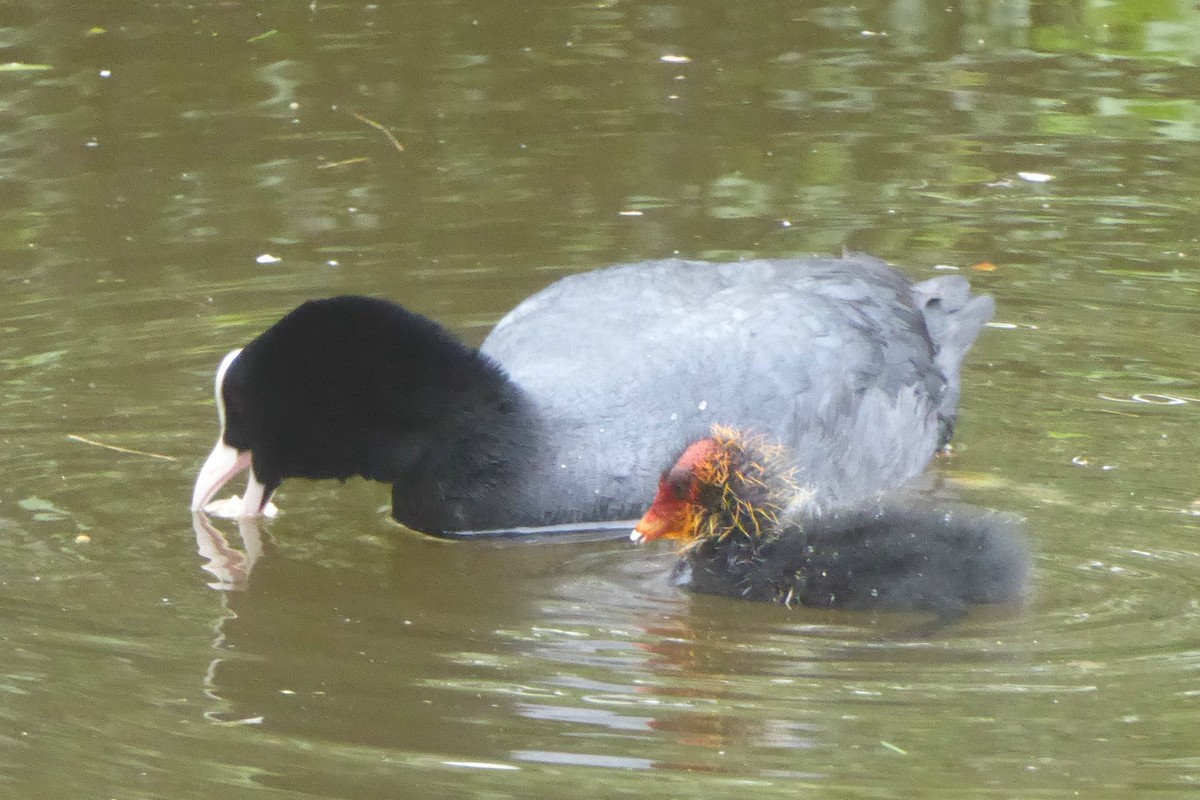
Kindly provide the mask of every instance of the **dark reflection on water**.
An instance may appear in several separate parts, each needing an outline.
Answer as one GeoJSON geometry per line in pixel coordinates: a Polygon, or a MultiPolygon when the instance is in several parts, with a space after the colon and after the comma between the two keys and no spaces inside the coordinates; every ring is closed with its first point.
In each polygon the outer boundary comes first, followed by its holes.
{"type": "MultiPolygon", "coordinates": [[[[0,691],[0,788],[11,797],[523,797],[897,796],[949,790],[956,796],[1166,797],[1195,791],[1200,540],[1196,484],[1200,275],[1197,268],[1198,17],[1189,3],[916,4],[537,2],[136,4],[55,8],[19,2],[1,8],[0,211],[0,691]],[[960,268],[999,302],[999,317],[969,359],[957,453],[935,468],[964,500],[1025,513],[1037,547],[1037,593],[1027,609],[981,610],[951,628],[913,637],[914,619],[817,613],[686,596],[667,585],[671,554],[616,542],[444,543],[400,534],[383,520],[383,487],[288,484],[248,573],[205,573],[186,510],[192,477],[215,435],[210,379],[217,360],[304,298],[349,291],[394,296],[477,342],[507,307],[560,274],[613,262],[670,255],[731,258],[840,251],[865,248],[927,278],[936,264],[960,268]],[[114,452],[71,436],[166,457],[114,452]]],[[[232,524],[216,523],[239,552],[248,546],[232,524]]]]}

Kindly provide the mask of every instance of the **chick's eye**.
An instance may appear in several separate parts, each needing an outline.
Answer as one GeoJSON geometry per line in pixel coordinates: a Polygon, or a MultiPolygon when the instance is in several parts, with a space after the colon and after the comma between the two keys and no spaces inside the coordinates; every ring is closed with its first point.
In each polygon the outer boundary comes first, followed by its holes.
{"type": "Polygon", "coordinates": [[[687,481],[671,481],[668,485],[671,495],[674,500],[681,501],[687,499],[689,486],[687,481]]]}

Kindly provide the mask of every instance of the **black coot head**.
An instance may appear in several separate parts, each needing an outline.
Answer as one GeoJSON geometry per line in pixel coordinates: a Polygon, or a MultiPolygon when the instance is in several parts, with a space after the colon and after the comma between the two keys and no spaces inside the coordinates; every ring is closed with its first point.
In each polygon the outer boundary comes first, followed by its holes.
{"type": "Polygon", "coordinates": [[[355,475],[392,482],[408,468],[418,453],[436,439],[477,387],[504,380],[501,371],[434,322],[387,301],[354,295],[305,302],[247,345],[229,362],[218,391],[223,411],[223,442],[240,452],[251,452],[255,477],[271,491],[287,477],[344,479],[355,475]]]}

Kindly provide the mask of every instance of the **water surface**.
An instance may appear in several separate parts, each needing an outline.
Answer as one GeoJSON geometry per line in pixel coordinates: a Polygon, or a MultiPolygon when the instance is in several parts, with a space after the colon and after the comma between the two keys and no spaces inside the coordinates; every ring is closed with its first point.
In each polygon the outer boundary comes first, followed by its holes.
{"type": "MultiPolygon", "coordinates": [[[[523,3],[148,4],[128,9],[12,3],[0,15],[0,255],[0,634],[7,655],[0,670],[0,787],[12,797],[944,797],[1189,796],[1200,781],[1197,460],[1200,275],[1197,265],[1200,18],[1189,3],[755,4],[539,1],[523,3]],[[1024,514],[1037,550],[1035,596],[1026,609],[982,610],[946,631],[914,636],[911,617],[813,612],[687,596],[667,584],[671,552],[610,541],[459,545],[409,535],[386,522],[386,486],[288,483],[278,497],[286,513],[248,541],[257,558],[250,576],[206,572],[187,510],[192,480],[216,433],[210,381],[218,359],[305,298],[352,291],[396,298],[477,343],[508,307],[557,276],[620,261],[673,256],[732,259],[836,252],[867,249],[921,279],[956,267],[998,300],[998,319],[969,357],[956,453],[934,470],[961,499],[1024,514]],[[116,453],[71,436],[143,452],[116,453]]],[[[234,524],[215,523],[233,549],[248,546],[234,524]]]]}

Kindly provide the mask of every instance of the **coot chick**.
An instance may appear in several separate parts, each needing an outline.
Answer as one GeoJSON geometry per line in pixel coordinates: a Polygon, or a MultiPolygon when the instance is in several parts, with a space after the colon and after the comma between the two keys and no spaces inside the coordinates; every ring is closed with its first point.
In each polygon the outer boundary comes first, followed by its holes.
{"type": "Polygon", "coordinates": [[[830,507],[823,504],[814,489],[801,487],[782,447],[767,445],[765,438],[715,426],[712,435],[691,445],[662,477],[654,501],[630,537],[639,543],[665,537],[685,543],[673,577],[677,584],[698,592],[824,608],[934,611],[942,619],[958,617],[970,603],[1008,603],[1022,600],[1028,589],[1030,558],[1019,522],[1011,516],[958,505],[936,507],[918,497],[893,494],[830,507]]]}
{"type": "Polygon", "coordinates": [[[845,258],[706,263],[672,260],[621,265],[562,278],[521,303],[500,321],[479,349],[468,347],[435,322],[385,300],[350,296],[306,302],[221,363],[215,379],[220,438],[196,479],[191,508],[202,510],[229,479],[251,466],[249,484],[233,515],[259,516],[283,479],[363,477],[392,484],[392,515],[405,526],[431,534],[633,518],[653,491],[662,463],[719,421],[767,432],[792,448],[809,479],[833,495],[855,496],[898,484],[920,472],[954,428],[961,360],[994,309],[990,296],[972,296],[966,279],[950,274],[915,284],[877,259],[853,255],[845,258]]]}

